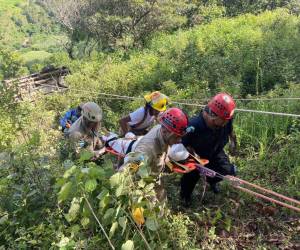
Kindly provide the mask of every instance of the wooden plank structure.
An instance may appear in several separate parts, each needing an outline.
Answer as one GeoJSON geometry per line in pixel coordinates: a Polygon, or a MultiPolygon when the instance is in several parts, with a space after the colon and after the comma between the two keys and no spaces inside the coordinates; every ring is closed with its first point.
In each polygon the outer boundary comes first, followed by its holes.
{"type": "Polygon", "coordinates": [[[19,101],[28,100],[33,100],[38,93],[46,94],[50,94],[54,92],[61,92],[66,90],[69,88],[64,83],[64,77],[69,74],[70,74],[70,70],[66,67],[56,68],[53,66],[48,66],[43,69],[40,73],[36,73],[26,76],[14,79],[4,80],[4,86],[8,89],[16,87],[15,101],[19,101]]]}

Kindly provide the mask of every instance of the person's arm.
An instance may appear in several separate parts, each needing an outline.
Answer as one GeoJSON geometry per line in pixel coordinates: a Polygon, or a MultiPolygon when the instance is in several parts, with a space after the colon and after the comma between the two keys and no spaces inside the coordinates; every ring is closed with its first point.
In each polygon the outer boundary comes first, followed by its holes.
{"type": "Polygon", "coordinates": [[[72,110],[70,110],[66,112],[64,116],[60,119],[60,124],[64,129],[67,125],[69,119],[70,120],[72,116],[72,110]]]}
{"type": "Polygon", "coordinates": [[[131,122],[131,119],[129,115],[128,116],[121,118],[119,121],[120,126],[121,130],[121,137],[123,136],[129,131],[129,127],[128,122],[131,122]]]}

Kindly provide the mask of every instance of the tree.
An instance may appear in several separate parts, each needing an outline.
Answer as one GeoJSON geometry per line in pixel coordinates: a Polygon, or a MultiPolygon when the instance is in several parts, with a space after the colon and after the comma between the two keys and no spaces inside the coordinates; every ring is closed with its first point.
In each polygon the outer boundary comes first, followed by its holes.
{"type": "Polygon", "coordinates": [[[23,63],[18,53],[17,52],[13,52],[8,50],[0,49],[0,75],[1,77],[1,74],[3,79],[7,79],[13,77],[19,76],[24,70],[23,66],[22,68],[23,63]]]}
{"type": "Polygon", "coordinates": [[[144,44],[148,37],[158,30],[171,31],[180,27],[186,23],[187,19],[184,12],[188,5],[185,0],[170,1],[158,0],[74,0],[43,0],[44,4],[52,12],[55,17],[67,30],[72,41],[76,42],[84,40],[87,41],[97,41],[98,46],[103,49],[109,50],[113,50],[117,48],[122,48],[127,49],[136,46],[140,46],[144,44]]]}

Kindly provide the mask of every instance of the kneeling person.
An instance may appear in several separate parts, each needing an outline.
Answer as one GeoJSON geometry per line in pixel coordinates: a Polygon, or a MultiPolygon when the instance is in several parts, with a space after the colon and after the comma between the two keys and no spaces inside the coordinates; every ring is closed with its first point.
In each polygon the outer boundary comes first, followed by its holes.
{"type": "MultiPolygon", "coordinates": [[[[133,152],[141,153],[147,156],[149,166],[151,170],[151,175],[158,177],[161,172],[164,165],[164,161],[163,156],[167,151],[169,146],[179,143],[181,139],[186,133],[188,122],[188,118],[185,113],[181,110],[177,108],[170,108],[163,113],[159,118],[159,124],[154,127],[138,142],[133,152]]],[[[163,187],[160,182],[155,188],[157,195],[158,200],[162,201],[166,198],[166,194],[163,187]]]]}
{"type": "Polygon", "coordinates": [[[93,156],[98,156],[99,150],[103,148],[103,145],[99,137],[98,132],[101,126],[102,116],[102,111],[100,107],[96,103],[92,102],[88,102],[83,105],[82,110],[82,115],[70,128],[66,133],[66,137],[70,140],[73,149],[78,153],[78,145],[80,145],[80,148],[86,148],[95,155],[93,156]]]}

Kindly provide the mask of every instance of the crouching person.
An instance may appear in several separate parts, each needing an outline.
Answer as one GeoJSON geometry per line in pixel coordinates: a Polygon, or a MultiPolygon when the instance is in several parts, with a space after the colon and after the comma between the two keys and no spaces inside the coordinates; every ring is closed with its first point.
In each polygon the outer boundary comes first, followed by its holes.
{"type": "MultiPolygon", "coordinates": [[[[236,175],[236,168],[230,161],[224,150],[225,145],[231,140],[234,145],[236,145],[236,139],[233,130],[233,118],[235,107],[235,103],[232,97],[225,93],[220,93],[213,97],[201,113],[197,116],[191,119],[189,125],[195,128],[194,132],[186,135],[182,141],[183,145],[191,151],[194,155],[194,153],[209,160],[209,164],[206,166],[222,175],[236,175]]],[[[191,195],[200,177],[199,171],[195,170],[188,173],[184,174],[181,180],[181,197],[185,205],[188,206],[191,204],[191,195]]],[[[211,189],[215,194],[221,192],[217,183],[223,179],[219,177],[207,177],[207,181],[210,185],[211,189]]]]}
{"type": "Polygon", "coordinates": [[[143,154],[147,160],[147,165],[149,166],[152,176],[157,177],[157,182],[155,186],[156,195],[158,200],[162,202],[166,199],[166,194],[165,190],[161,181],[160,175],[163,169],[164,165],[164,157],[168,149],[168,146],[179,143],[181,139],[186,133],[188,123],[188,119],[186,115],[183,111],[177,108],[171,108],[162,113],[159,119],[159,124],[154,127],[143,137],[137,143],[133,152],[143,154]]]}
{"type": "Polygon", "coordinates": [[[76,108],[68,110],[60,120],[60,124],[62,132],[67,132],[68,130],[77,119],[81,116],[82,108],[84,104],[82,103],[76,107],[76,108]]]}
{"type": "Polygon", "coordinates": [[[103,116],[101,108],[97,104],[93,102],[88,102],[83,105],[82,110],[82,115],[79,119],[75,121],[70,128],[66,133],[66,136],[69,140],[72,151],[78,154],[82,148],[86,149],[92,153],[94,158],[98,157],[100,153],[103,148],[103,144],[100,139],[98,132],[101,127],[102,116],[103,116]]]}

